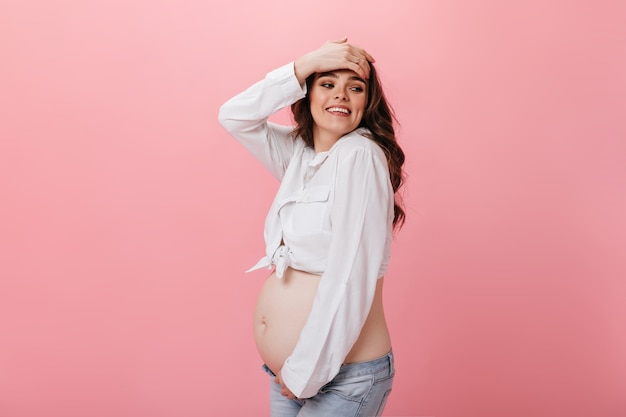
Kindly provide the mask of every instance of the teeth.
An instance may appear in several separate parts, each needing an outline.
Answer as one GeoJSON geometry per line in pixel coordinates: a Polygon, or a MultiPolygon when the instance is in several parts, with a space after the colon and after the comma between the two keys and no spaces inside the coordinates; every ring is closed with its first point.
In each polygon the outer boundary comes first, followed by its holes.
{"type": "Polygon", "coordinates": [[[334,107],[332,107],[328,109],[330,112],[339,112],[347,114],[349,114],[349,110],[348,110],[344,108],[334,107]]]}

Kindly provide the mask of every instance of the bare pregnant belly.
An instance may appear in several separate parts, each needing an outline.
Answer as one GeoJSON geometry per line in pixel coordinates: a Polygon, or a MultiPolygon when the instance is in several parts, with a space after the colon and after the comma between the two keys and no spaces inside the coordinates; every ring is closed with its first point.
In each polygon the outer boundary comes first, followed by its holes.
{"type": "MultiPolygon", "coordinates": [[[[278,373],[287,357],[291,354],[297,342],[311,310],[321,276],[287,268],[282,279],[278,279],[274,274],[270,275],[262,288],[257,301],[254,320],[254,332],[257,348],[262,360],[274,373],[278,373]]],[[[391,348],[391,343],[383,309],[382,297],[383,279],[378,279],[376,291],[370,312],[358,339],[345,359],[345,363],[366,361],[385,355],[391,348]]]]}
{"type": "Polygon", "coordinates": [[[284,362],[294,349],[311,309],[319,282],[320,276],[288,268],[283,275],[282,279],[278,279],[274,274],[270,275],[262,288],[257,301],[254,320],[254,334],[258,351],[263,361],[275,374],[281,369],[284,362]]]}

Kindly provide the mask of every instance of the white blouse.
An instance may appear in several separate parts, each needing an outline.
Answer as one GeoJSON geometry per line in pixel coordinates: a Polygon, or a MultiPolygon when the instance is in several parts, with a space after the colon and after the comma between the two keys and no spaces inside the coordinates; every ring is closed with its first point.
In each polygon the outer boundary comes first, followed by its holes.
{"type": "Polygon", "coordinates": [[[223,104],[220,109],[219,120],[223,127],[250,151],[281,183],[265,222],[266,255],[250,270],[275,267],[279,279],[287,267],[322,275],[312,308],[295,348],[284,364],[281,373],[286,386],[299,398],[313,397],[320,388],[334,378],[359,335],[371,307],[378,279],[386,273],[389,259],[394,211],[394,196],[385,155],[380,146],[366,137],[368,129],[360,128],[342,137],[328,151],[317,153],[300,138],[292,138],[289,134],[293,128],[268,122],[268,116],[306,96],[306,86],[299,85],[292,62],[267,74],[265,78],[223,104]]]}

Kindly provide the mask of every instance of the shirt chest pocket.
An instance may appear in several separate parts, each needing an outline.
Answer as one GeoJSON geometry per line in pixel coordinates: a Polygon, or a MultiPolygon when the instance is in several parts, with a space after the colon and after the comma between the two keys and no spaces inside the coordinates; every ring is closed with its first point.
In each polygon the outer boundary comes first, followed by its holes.
{"type": "Polygon", "coordinates": [[[291,222],[292,229],[295,234],[303,235],[320,233],[323,229],[325,220],[329,206],[330,186],[313,186],[304,190],[301,196],[294,203],[291,222]]]}

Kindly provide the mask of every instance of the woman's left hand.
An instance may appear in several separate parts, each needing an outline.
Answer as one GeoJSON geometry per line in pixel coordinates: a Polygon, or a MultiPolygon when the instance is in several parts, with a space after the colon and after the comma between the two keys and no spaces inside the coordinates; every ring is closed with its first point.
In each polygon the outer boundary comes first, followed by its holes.
{"type": "Polygon", "coordinates": [[[274,381],[279,384],[280,384],[281,388],[281,394],[291,400],[296,399],[296,397],[285,384],[282,379],[281,372],[279,371],[276,376],[274,381]]]}

